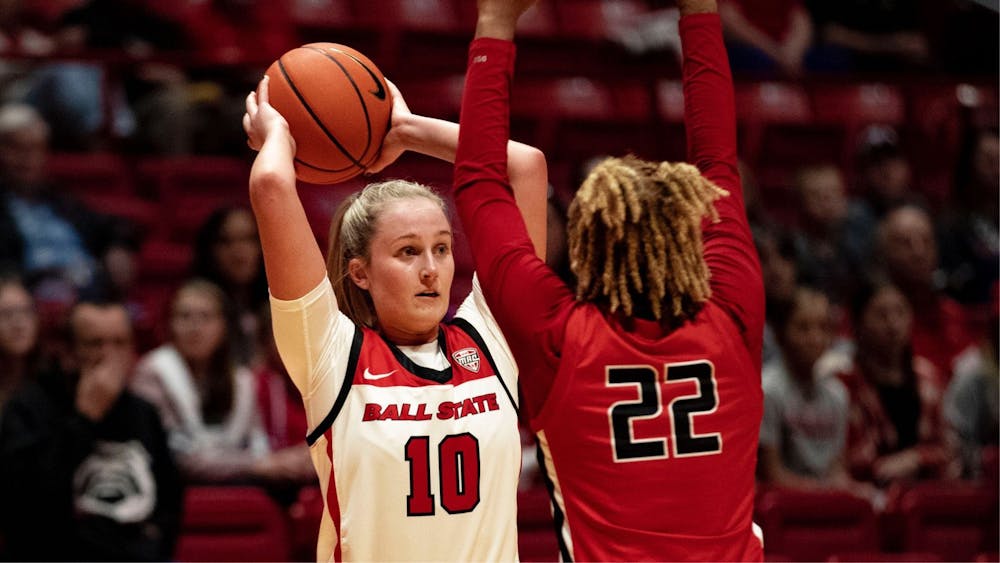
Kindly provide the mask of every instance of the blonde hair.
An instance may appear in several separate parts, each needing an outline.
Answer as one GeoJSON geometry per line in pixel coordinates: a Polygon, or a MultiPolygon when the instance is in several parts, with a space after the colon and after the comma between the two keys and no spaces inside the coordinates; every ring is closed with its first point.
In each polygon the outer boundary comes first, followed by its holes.
{"type": "Polygon", "coordinates": [[[569,210],[568,233],[571,268],[577,280],[576,295],[578,300],[605,304],[612,314],[620,309],[628,317],[633,317],[637,309],[646,310],[657,320],[676,326],[694,317],[711,294],[708,269],[703,257],[701,227],[704,217],[718,221],[714,201],[729,194],[702,176],[696,167],[685,163],[652,163],[630,155],[623,158],[606,158],[593,169],[578,190],[569,210]]]}
{"type": "Polygon", "coordinates": [[[413,182],[401,180],[391,180],[383,182],[370,184],[360,191],[350,195],[340,204],[331,220],[327,258],[327,270],[341,311],[357,324],[376,329],[378,319],[369,293],[357,286],[349,276],[348,265],[351,259],[358,258],[368,261],[370,257],[370,246],[376,230],[376,223],[380,213],[387,203],[408,198],[425,198],[437,204],[447,218],[447,206],[443,199],[429,188],[413,182]]]}

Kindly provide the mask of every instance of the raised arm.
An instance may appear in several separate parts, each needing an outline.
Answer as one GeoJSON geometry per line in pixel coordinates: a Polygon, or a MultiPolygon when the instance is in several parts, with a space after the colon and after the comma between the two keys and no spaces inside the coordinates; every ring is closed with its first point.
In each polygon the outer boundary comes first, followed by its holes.
{"type": "MultiPolygon", "coordinates": [[[[248,96],[244,127],[248,134],[251,147],[259,151],[250,175],[250,197],[258,223],[270,291],[275,298],[286,300],[299,298],[314,288],[326,274],[326,265],[297,193],[293,163],[295,148],[287,123],[267,101],[267,80],[265,76],[256,91],[248,96]]],[[[389,83],[394,97],[393,124],[383,146],[383,154],[368,170],[373,172],[381,170],[396,160],[403,152],[410,150],[451,162],[455,161],[459,132],[458,124],[411,113],[397,88],[389,83]]],[[[509,142],[508,147],[508,164],[518,205],[538,255],[544,259],[545,246],[547,173],[544,157],[540,151],[523,143],[509,142]]]]}
{"type": "MultiPolygon", "coordinates": [[[[459,124],[411,113],[397,88],[390,81],[389,88],[394,97],[392,127],[386,137],[380,157],[368,169],[372,172],[377,172],[388,166],[407,150],[427,155],[449,162],[455,163],[459,139],[459,124]]],[[[507,145],[507,168],[516,203],[525,223],[536,253],[540,258],[545,259],[546,224],[548,176],[544,154],[536,148],[519,142],[509,141],[507,145]]]]}
{"type": "Polygon", "coordinates": [[[687,132],[688,160],[696,165],[703,175],[731,193],[715,203],[721,219],[704,227],[704,253],[711,275],[712,300],[724,307],[742,328],[745,341],[756,359],[760,357],[764,317],[763,289],[759,263],[750,232],[737,165],[736,121],[733,83],[722,38],[721,26],[715,0],[678,0],[681,13],[680,30],[683,53],[683,83],[685,102],[685,121],[687,132]]]}
{"type": "Polygon", "coordinates": [[[247,98],[243,122],[251,148],[259,151],[251,170],[249,186],[251,203],[257,220],[270,293],[277,299],[292,300],[301,297],[317,286],[326,275],[326,264],[297,193],[293,162],[295,151],[295,144],[285,120],[268,102],[268,79],[265,75],[256,92],[251,92],[247,98]]]}

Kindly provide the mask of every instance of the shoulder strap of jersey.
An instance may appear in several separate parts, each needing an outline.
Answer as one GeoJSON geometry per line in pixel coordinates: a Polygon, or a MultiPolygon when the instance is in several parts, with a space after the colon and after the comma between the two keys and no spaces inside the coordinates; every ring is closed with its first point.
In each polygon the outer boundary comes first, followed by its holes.
{"type": "Polygon", "coordinates": [[[500,372],[493,358],[490,350],[482,337],[472,324],[465,319],[456,317],[449,323],[466,333],[476,344],[480,350],[485,356],[498,380],[503,388],[514,409],[519,412],[517,403],[514,399],[504,379],[500,376],[500,372]]]}
{"type": "Polygon", "coordinates": [[[348,362],[342,385],[339,393],[330,411],[324,419],[306,438],[307,444],[311,446],[322,436],[325,431],[331,427],[344,404],[351,389],[353,381],[360,355],[364,338],[363,328],[356,325],[348,362]]]}

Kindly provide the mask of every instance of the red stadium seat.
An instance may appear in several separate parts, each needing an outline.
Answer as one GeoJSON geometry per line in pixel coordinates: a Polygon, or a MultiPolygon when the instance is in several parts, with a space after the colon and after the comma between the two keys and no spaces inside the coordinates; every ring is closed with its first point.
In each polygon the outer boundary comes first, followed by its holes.
{"type": "Polygon", "coordinates": [[[176,557],[180,561],[216,561],[220,562],[239,561],[288,561],[290,554],[288,533],[285,515],[276,503],[261,489],[253,487],[203,487],[189,487],[185,494],[184,513],[176,557]]]}
{"type": "Polygon", "coordinates": [[[961,483],[925,482],[913,486],[902,494],[899,505],[905,523],[904,540],[904,550],[935,553],[946,561],[969,561],[978,553],[995,550],[997,545],[997,512],[998,504],[996,488],[961,483]]]}
{"type": "Polygon", "coordinates": [[[124,158],[117,154],[109,153],[54,153],[49,156],[46,166],[46,170],[52,182],[58,189],[65,190],[78,196],[97,194],[132,195],[134,191],[130,169],[124,158]]]}
{"type": "Polygon", "coordinates": [[[124,218],[129,220],[147,236],[156,236],[165,230],[158,205],[146,199],[138,197],[129,193],[117,194],[94,192],[79,194],[81,201],[92,209],[101,213],[124,218]]]}
{"type": "Polygon", "coordinates": [[[583,76],[552,79],[527,79],[514,84],[511,103],[511,123],[512,137],[542,148],[550,158],[580,160],[603,154],[622,155],[630,151],[650,159],[655,151],[655,136],[656,132],[651,92],[644,82],[617,82],[613,84],[583,76]]]}
{"type": "Polygon", "coordinates": [[[824,84],[816,85],[812,90],[813,105],[817,122],[857,125],[861,126],[873,123],[896,125],[902,124],[906,116],[905,100],[900,89],[895,86],[879,83],[864,83],[843,85],[824,84]]]}
{"type": "Polygon", "coordinates": [[[827,562],[832,563],[839,563],[854,562],[858,563],[897,562],[901,563],[910,562],[939,562],[943,560],[934,553],[908,552],[891,552],[877,551],[869,552],[845,551],[836,553],[827,558],[827,562]]]}
{"type": "Polygon", "coordinates": [[[245,187],[241,193],[228,193],[207,191],[200,194],[188,194],[171,197],[160,202],[160,218],[166,225],[166,233],[164,238],[183,243],[193,243],[197,231],[213,212],[220,208],[238,205],[249,205],[249,197],[245,187]]]}
{"type": "Polygon", "coordinates": [[[319,28],[327,31],[348,29],[356,24],[352,11],[350,0],[293,0],[291,16],[293,24],[300,27],[319,28]]]}
{"type": "Polygon", "coordinates": [[[186,156],[184,157],[146,157],[137,162],[136,169],[140,192],[151,194],[162,202],[173,203],[178,197],[192,195],[197,196],[206,195],[235,200],[243,200],[247,199],[250,166],[245,160],[237,158],[212,156],[186,156]]]}
{"type": "Polygon", "coordinates": [[[997,92],[995,87],[964,83],[949,82],[931,83],[922,82],[911,86],[908,93],[909,107],[908,117],[900,132],[914,168],[914,179],[916,186],[929,200],[932,205],[939,206],[946,204],[951,193],[955,167],[964,127],[984,123],[997,124],[997,92]]]}
{"type": "Polygon", "coordinates": [[[331,220],[338,206],[350,194],[363,188],[367,182],[364,178],[356,177],[347,181],[329,185],[310,184],[302,182],[298,182],[298,193],[307,217],[321,249],[325,254],[327,247],[331,220]]]}
{"type": "Polygon", "coordinates": [[[812,108],[807,93],[800,85],[780,82],[737,83],[735,99],[740,136],[740,155],[756,170],[771,167],[787,168],[827,158],[840,149],[840,138],[832,136],[828,130],[814,125],[812,108]]]}
{"type": "Polygon", "coordinates": [[[554,3],[558,34],[554,38],[560,43],[556,50],[550,53],[551,72],[565,74],[585,74],[603,77],[664,76],[677,74],[677,65],[672,63],[673,57],[664,56],[660,53],[648,59],[636,56],[625,50],[621,43],[621,37],[630,32],[643,21],[649,11],[646,3],[640,0],[561,0],[554,3]]]}
{"type": "Polygon", "coordinates": [[[364,25],[376,27],[379,32],[379,45],[376,53],[367,53],[385,74],[394,77],[448,75],[464,71],[467,49],[473,30],[461,21],[455,0],[357,0],[355,13],[364,25]]]}
{"type": "Polygon", "coordinates": [[[551,512],[550,497],[544,487],[535,487],[518,493],[518,533],[519,557],[521,561],[555,561],[559,559],[559,550],[551,512]]]}
{"type": "Polygon", "coordinates": [[[356,16],[352,0],[293,0],[291,17],[292,23],[299,37],[300,43],[321,42],[333,42],[347,45],[374,59],[379,45],[379,33],[376,26],[369,22],[363,22],[356,16]]]}
{"type": "Polygon", "coordinates": [[[758,492],[756,520],[763,530],[766,550],[799,561],[821,561],[849,546],[860,552],[874,552],[878,550],[876,519],[871,505],[866,501],[848,493],[834,491],[812,492],[771,489],[758,492]]]}
{"type": "Polygon", "coordinates": [[[684,124],[684,97],[682,85],[679,80],[662,80],[656,83],[656,108],[659,119],[658,133],[654,135],[656,146],[654,158],[659,160],[682,161],[686,160],[686,130],[684,124]]]}
{"type": "Polygon", "coordinates": [[[457,122],[459,114],[464,86],[464,74],[453,75],[434,78],[414,80],[404,83],[400,82],[396,83],[400,88],[409,107],[415,113],[457,122]]]}
{"type": "Polygon", "coordinates": [[[893,85],[877,83],[841,84],[815,84],[811,89],[816,124],[832,128],[840,135],[841,143],[837,159],[849,174],[853,171],[858,138],[862,130],[867,126],[873,124],[890,125],[897,128],[904,123],[906,116],[906,104],[901,89],[893,85]]]}
{"type": "Polygon", "coordinates": [[[295,502],[288,509],[291,525],[290,530],[294,561],[307,561],[315,559],[320,522],[325,508],[321,490],[319,486],[308,486],[301,489],[295,502]]]}

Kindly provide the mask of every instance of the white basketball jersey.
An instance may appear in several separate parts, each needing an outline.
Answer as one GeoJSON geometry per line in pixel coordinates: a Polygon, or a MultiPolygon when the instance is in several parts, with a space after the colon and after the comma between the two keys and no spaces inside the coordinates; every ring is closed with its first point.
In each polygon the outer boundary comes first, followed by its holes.
{"type": "Polygon", "coordinates": [[[290,302],[271,298],[275,338],[288,373],[302,394],[311,431],[308,441],[326,503],[316,552],[318,560],[384,561],[397,560],[475,561],[517,560],[516,493],[521,457],[516,408],[517,367],[474,278],[472,294],[462,304],[453,323],[441,325],[438,341],[403,352],[370,330],[361,330],[339,311],[328,279],[302,297],[290,302]],[[436,369],[419,366],[412,359],[436,369]]]}
{"type": "Polygon", "coordinates": [[[330,414],[309,436],[313,461],[320,478],[326,506],[317,554],[325,559],[374,561],[407,560],[516,561],[516,488],[520,464],[520,446],[513,392],[498,375],[493,361],[472,325],[459,322],[442,326],[438,344],[448,355],[451,367],[440,371],[419,366],[373,331],[357,329],[344,384],[330,414]]]}

